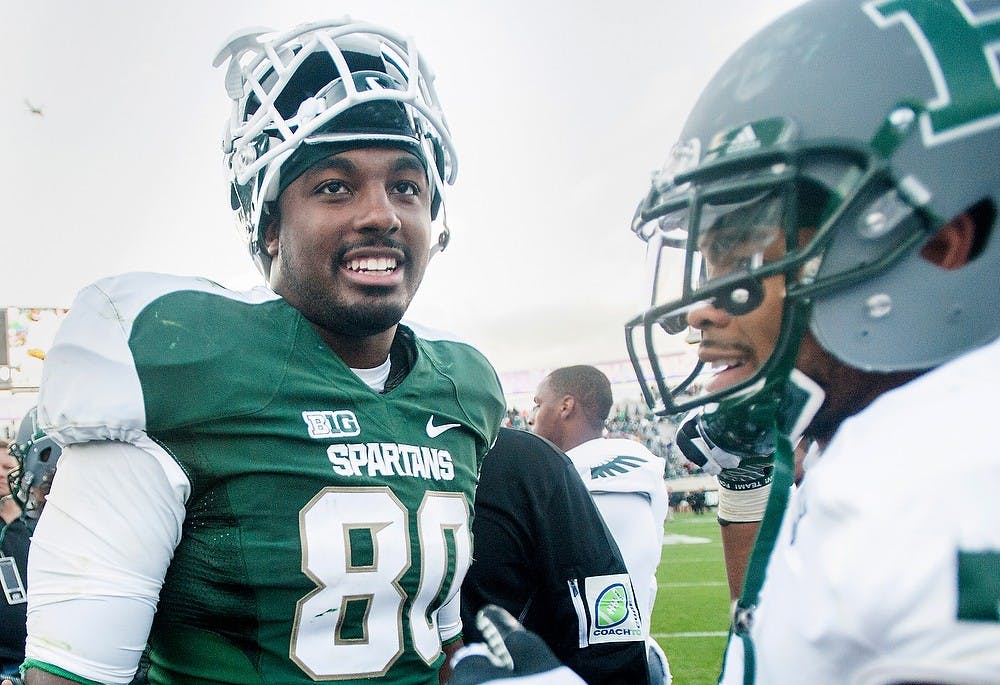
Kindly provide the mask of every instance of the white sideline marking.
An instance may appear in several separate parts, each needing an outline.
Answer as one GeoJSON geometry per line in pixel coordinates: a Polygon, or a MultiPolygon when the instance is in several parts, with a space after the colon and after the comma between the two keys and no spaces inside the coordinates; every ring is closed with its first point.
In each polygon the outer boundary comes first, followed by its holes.
{"type": "Polygon", "coordinates": [[[659,639],[660,638],[690,638],[713,637],[726,637],[729,633],[726,631],[707,631],[703,632],[688,632],[666,633],[651,633],[651,637],[659,639]]]}
{"type": "Polygon", "coordinates": [[[668,534],[664,536],[662,545],[693,544],[703,544],[712,542],[708,538],[678,534],[668,534]]]}

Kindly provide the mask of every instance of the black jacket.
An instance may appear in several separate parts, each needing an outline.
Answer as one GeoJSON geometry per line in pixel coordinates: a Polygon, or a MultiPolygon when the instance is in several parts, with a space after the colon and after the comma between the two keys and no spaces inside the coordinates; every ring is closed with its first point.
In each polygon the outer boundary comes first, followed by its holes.
{"type": "Polygon", "coordinates": [[[483,640],[473,623],[476,611],[489,602],[505,608],[546,642],[557,657],[592,685],[600,683],[647,683],[647,673],[644,640],[581,645],[581,637],[589,643],[587,625],[593,626],[593,608],[579,598],[573,598],[573,586],[582,591],[587,577],[627,574],[625,563],[593,500],[568,457],[551,443],[533,434],[511,429],[501,429],[497,442],[484,459],[475,501],[473,562],[462,587],[461,610],[465,643],[483,640]],[[586,611],[584,630],[580,626],[580,611],[586,611]]]}
{"type": "MultiPolygon", "coordinates": [[[[26,632],[25,626],[27,605],[25,603],[9,604],[5,595],[0,592],[0,663],[4,664],[19,663],[24,660],[26,632]]],[[[34,522],[21,517],[13,520],[10,524],[5,524],[0,518],[0,528],[4,529],[2,540],[0,544],[0,557],[12,557],[20,575],[22,584],[27,581],[26,568],[30,538],[34,522]]]]}

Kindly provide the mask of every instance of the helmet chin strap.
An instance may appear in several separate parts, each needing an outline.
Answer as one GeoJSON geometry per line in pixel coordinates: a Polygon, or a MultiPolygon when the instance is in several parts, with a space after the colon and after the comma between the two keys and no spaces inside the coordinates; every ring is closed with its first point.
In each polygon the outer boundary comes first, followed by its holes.
{"type": "Polygon", "coordinates": [[[783,336],[772,354],[777,356],[775,366],[759,382],[731,397],[722,400],[715,406],[707,405],[701,419],[705,431],[714,444],[731,454],[747,457],[759,457],[770,459],[775,449],[775,430],[794,441],[798,440],[822,403],[825,394],[818,385],[794,367],[812,308],[807,301],[787,307],[782,317],[787,317],[788,333],[783,336]]]}
{"type": "Polygon", "coordinates": [[[742,640],[744,651],[744,685],[752,685],[755,677],[755,650],[751,632],[760,590],[764,581],[766,569],[782,523],[795,473],[794,446],[822,403],[825,394],[818,385],[797,369],[792,369],[789,375],[784,401],[771,431],[774,448],[772,482],[763,518],[747,565],[741,594],[732,611],[730,632],[742,640]]]}
{"type": "Polygon", "coordinates": [[[703,415],[704,429],[727,451],[768,460],[773,466],[771,487],[762,521],[748,563],[740,596],[733,608],[730,633],[740,638],[744,649],[744,685],[751,685],[754,681],[755,667],[755,650],[751,635],[751,628],[767,565],[779,532],[794,478],[794,446],[822,404],[825,394],[817,384],[794,366],[811,311],[811,304],[805,303],[786,309],[790,331],[787,344],[774,352],[780,355],[777,364],[757,391],[721,402],[716,411],[703,415]]]}
{"type": "Polygon", "coordinates": [[[775,428],[774,434],[776,446],[774,457],[773,479],[763,519],[747,566],[741,595],[733,608],[730,634],[740,637],[744,648],[744,685],[753,685],[756,670],[754,645],[750,634],[760,590],[763,584],[766,568],[780,528],[794,477],[794,460],[792,442],[775,428]]]}

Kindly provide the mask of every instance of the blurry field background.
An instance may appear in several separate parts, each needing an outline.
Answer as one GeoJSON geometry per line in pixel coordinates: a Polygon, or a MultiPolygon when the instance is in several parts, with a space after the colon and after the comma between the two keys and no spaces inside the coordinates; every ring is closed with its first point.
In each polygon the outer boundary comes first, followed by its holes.
{"type": "Polygon", "coordinates": [[[713,509],[704,514],[676,513],[665,525],[665,543],[661,562],[657,574],[659,587],[652,617],[651,635],[659,642],[670,662],[674,685],[709,685],[717,682],[727,633],[729,604],[719,527],[713,509]]]}

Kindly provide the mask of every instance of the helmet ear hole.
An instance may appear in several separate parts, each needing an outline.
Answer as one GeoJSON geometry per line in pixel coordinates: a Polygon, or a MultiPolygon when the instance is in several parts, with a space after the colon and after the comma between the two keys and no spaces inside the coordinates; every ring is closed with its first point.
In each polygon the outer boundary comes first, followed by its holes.
{"type": "Polygon", "coordinates": [[[959,269],[971,262],[973,258],[973,247],[975,243],[977,230],[974,220],[968,212],[964,212],[941,228],[925,242],[921,250],[921,256],[930,263],[945,270],[954,270],[959,269]]]}
{"type": "Polygon", "coordinates": [[[434,159],[434,163],[437,170],[438,177],[444,180],[446,172],[446,165],[445,152],[442,146],[438,140],[432,139],[434,159]]]}
{"type": "Polygon", "coordinates": [[[970,207],[967,211],[975,225],[975,233],[969,257],[970,261],[976,259],[984,250],[991,237],[996,222],[997,208],[992,198],[985,198],[970,207]]]}

